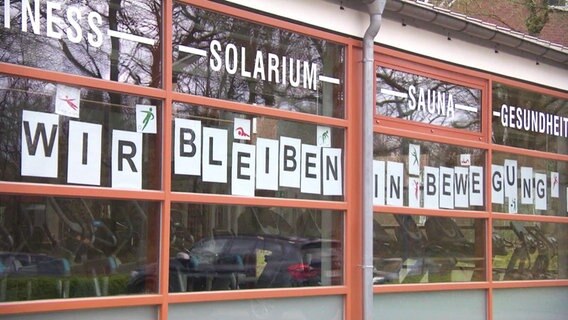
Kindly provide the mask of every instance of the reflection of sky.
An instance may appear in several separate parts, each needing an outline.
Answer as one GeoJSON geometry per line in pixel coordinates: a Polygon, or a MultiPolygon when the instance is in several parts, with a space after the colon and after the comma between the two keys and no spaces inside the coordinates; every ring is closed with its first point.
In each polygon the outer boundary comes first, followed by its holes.
{"type": "MultiPolygon", "coordinates": [[[[32,29],[28,27],[28,32],[21,32],[21,3],[11,5],[12,16],[11,29],[3,29],[4,36],[0,44],[0,61],[21,64],[39,68],[108,79],[110,80],[111,63],[118,65],[119,75],[118,81],[126,83],[150,85],[153,79],[159,79],[161,74],[151,74],[155,70],[161,70],[150,66],[154,61],[150,47],[134,41],[120,40],[119,61],[111,61],[110,57],[112,53],[111,39],[109,35],[108,10],[109,2],[100,0],[88,0],[82,5],[78,5],[67,2],[60,2],[61,10],[53,10],[53,16],[59,20],[56,29],[62,36],[61,41],[46,36],[46,20],[41,18],[40,35],[34,34],[32,29]],[[69,7],[78,7],[82,13],[81,19],[76,22],[82,29],[82,38],[79,44],[72,43],[68,38],[65,31],[70,25],[66,13],[69,7]],[[103,39],[101,47],[97,48],[90,46],[87,40],[87,35],[92,32],[88,23],[87,14],[95,10],[100,13],[102,20],[99,28],[102,34],[103,39]]],[[[118,30],[114,30],[151,39],[158,40],[158,25],[157,18],[161,14],[152,10],[161,10],[160,6],[156,6],[154,0],[143,0],[139,1],[122,1],[121,9],[117,16],[118,30]]],[[[44,11],[44,1],[40,5],[44,11]]],[[[32,9],[35,4],[31,3],[32,9]]]]}
{"type": "Polygon", "coordinates": [[[377,113],[381,115],[405,119],[425,123],[449,127],[466,129],[472,131],[480,131],[480,90],[460,86],[446,83],[437,80],[380,67],[377,76],[377,99],[378,103],[377,108],[377,113]],[[417,102],[420,88],[424,89],[426,101],[428,99],[427,90],[432,90],[443,94],[448,100],[448,95],[452,94],[455,107],[453,117],[446,117],[445,115],[433,114],[419,110],[410,110],[408,106],[409,98],[402,97],[399,95],[407,95],[409,86],[414,86],[416,89],[414,96],[417,102]],[[478,113],[459,109],[460,105],[477,109],[478,113]],[[381,89],[387,89],[394,92],[398,96],[382,92],[381,89]]]}
{"type": "MultiPolygon", "coordinates": [[[[290,85],[289,76],[289,65],[286,66],[286,83],[244,77],[240,74],[243,62],[249,71],[254,67],[257,52],[261,52],[264,59],[271,53],[277,56],[315,64],[320,75],[336,78],[343,78],[343,60],[344,50],[342,46],[291,32],[249,22],[180,4],[175,4],[174,9],[174,75],[178,91],[188,93],[260,105],[275,107],[284,110],[331,115],[333,111],[325,111],[321,108],[335,109],[343,105],[336,92],[344,90],[342,85],[328,84],[320,80],[316,91],[303,87],[303,68],[300,72],[302,85],[296,88],[290,85]],[[238,69],[235,75],[228,74],[223,66],[219,72],[211,72],[209,64],[209,45],[212,40],[218,40],[224,49],[229,42],[238,48],[238,69]],[[179,52],[179,46],[204,50],[208,56],[195,58],[191,53],[179,52]],[[246,51],[246,60],[241,62],[241,48],[246,51]]],[[[220,50],[219,55],[224,62],[224,50],[220,50]]],[[[265,71],[268,61],[263,61],[265,71]]],[[[278,65],[279,73],[283,66],[278,65]]]]}

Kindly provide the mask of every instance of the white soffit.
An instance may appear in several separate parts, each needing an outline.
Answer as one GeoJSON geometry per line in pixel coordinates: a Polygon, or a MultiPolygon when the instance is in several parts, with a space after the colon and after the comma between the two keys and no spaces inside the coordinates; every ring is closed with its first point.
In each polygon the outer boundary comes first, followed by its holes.
{"type": "MultiPolygon", "coordinates": [[[[568,48],[488,23],[438,7],[412,0],[387,0],[382,27],[374,41],[396,48],[456,64],[564,90],[568,90],[568,48]],[[446,40],[449,33],[453,41],[446,40]],[[498,48],[499,54],[493,52],[498,48]]],[[[362,38],[369,23],[369,17],[361,0],[344,0],[340,10],[340,0],[225,0],[227,2],[296,21],[352,36],[362,38]]]]}

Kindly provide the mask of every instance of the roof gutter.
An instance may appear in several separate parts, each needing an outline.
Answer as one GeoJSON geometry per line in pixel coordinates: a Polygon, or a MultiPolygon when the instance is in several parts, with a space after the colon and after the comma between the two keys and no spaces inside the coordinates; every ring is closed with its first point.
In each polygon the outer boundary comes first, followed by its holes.
{"type": "Polygon", "coordinates": [[[423,2],[419,2],[415,0],[391,0],[386,7],[387,12],[391,12],[399,15],[441,27],[447,30],[448,33],[462,33],[480,39],[491,42],[494,46],[495,50],[506,47],[533,55],[537,59],[545,59],[566,65],[568,65],[568,47],[553,43],[541,39],[490,23],[461,14],[423,2]]]}
{"type": "Polygon", "coordinates": [[[374,101],[375,64],[374,63],[374,39],[377,35],[381,26],[382,20],[382,15],[387,0],[361,0],[367,7],[370,18],[370,23],[364,35],[363,42],[363,95],[362,118],[362,142],[363,146],[362,167],[362,228],[363,244],[362,271],[363,275],[362,279],[363,283],[362,288],[363,320],[371,320],[373,317],[373,241],[373,202],[372,198],[373,192],[372,174],[373,170],[373,137],[374,101]]]}

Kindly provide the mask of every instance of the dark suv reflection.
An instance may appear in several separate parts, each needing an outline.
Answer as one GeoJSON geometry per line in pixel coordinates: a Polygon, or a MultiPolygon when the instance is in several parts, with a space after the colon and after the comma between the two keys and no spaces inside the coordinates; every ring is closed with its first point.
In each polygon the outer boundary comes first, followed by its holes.
{"type": "MultiPolygon", "coordinates": [[[[260,236],[250,235],[224,235],[201,239],[187,252],[180,252],[170,260],[169,281],[169,292],[221,290],[286,287],[333,285],[342,284],[341,245],[338,241],[317,239],[311,239],[265,235],[260,236]]],[[[133,273],[128,285],[129,293],[155,292],[156,278],[156,264],[133,273]]]]}

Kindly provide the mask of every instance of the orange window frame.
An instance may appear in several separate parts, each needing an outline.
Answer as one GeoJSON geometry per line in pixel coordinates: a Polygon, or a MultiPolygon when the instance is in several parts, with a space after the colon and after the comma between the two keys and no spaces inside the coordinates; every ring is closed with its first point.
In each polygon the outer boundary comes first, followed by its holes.
{"type": "MultiPolygon", "coordinates": [[[[353,60],[353,46],[357,44],[356,40],[269,17],[237,8],[205,0],[183,0],[178,2],[237,17],[241,19],[335,42],[344,45],[346,50],[345,102],[346,114],[345,119],[340,119],[290,112],[259,106],[252,106],[240,103],[174,92],[172,80],[173,67],[172,30],[173,19],[172,14],[174,0],[162,0],[163,13],[162,52],[162,88],[151,88],[33,68],[0,62],[1,72],[8,75],[102,90],[134,94],[163,100],[163,118],[161,138],[162,154],[162,166],[160,171],[162,182],[160,190],[115,190],[111,188],[81,187],[0,181],[0,193],[6,194],[63,196],[72,197],[152,200],[161,202],[161,217],[160,270],[169,270],[170,207],[172,202],[194,202],[225,205],[278,206],[325,209],[342,211],[344,216],[344,248],[356,247],[358,241],[351,241],[357,233],[350,229],[357,224],[357,184],[356,179],[359,139],[355,130],[351,130],[357,117],[355,108],[347,107],[355,104],[352,81],[355,76],[348,63],[353,60]],[[224,195],[171,192],[172,120],[171,106],[175,101],[267,116],[281,119],[340,127],[345,130],[345,165],[344,176],[345,200],[340,202],[263,198],[253,198],[224,195]]],[[[145,295],[11,302],[0,304],[3,314],[39,313],[102,308],[124,308],[140,306],[155,307],[159,319],[168,319],[168,308],[170,304],[274,298],[297,298],[307,296],[343,296],[345,314],[358,314],[354,296],[355,268],[358,255],[344,250],[344,284],[340,286],[286,289],[227,291],[201,293],[173,294],[168,293],[168,272],[161,272],[158,293],[145,295]]]]}
{"type": "MultiPolygon", "coordinates": [[[[384,134],[481,149],[486,152],[485,168],[490,168],[494,151],[506,152],[520,155],[560,161],[568,161],[568,155],[550,153],[504,146],[491,143],[492,127],[492,83],[497,82],[523,89],[554,96],[563,99],[568,99],[568,93],[541,87],[531,84],[461,67],[375,45],[375,68],[381,66],[434,78],[445,81],[474,88],[481,90],[482,101],[481,108],[481,133],[472,133],[461,130],[440,127],[376,115],[375,119],[374,132],[384,134]]],[[[494,281],[492,275],[493,264],[492,259],[486,257],[492,257],[492,227],[494,219],[568,224],[568,217],[519,214],[493,213],[491,207],[491,190],[486,185],[484,193],[486,207],[484,211],[418,209],[406,207],[374,206],[374,213],[388,213],[418,215],[481,219],[485,221],[485,231],[486,280],[481,282],[461,283],[398,284],[374,286],[374,294],[381,294],[438,291],[481,290],[486,291],[486,319],[493,320],[493,293],[494,289],[549,287],[568,287],[568,279],[513,281],[494,281]]],[[[486,181],[490,181],[490,170],[486,170],[486,181]]]]}

